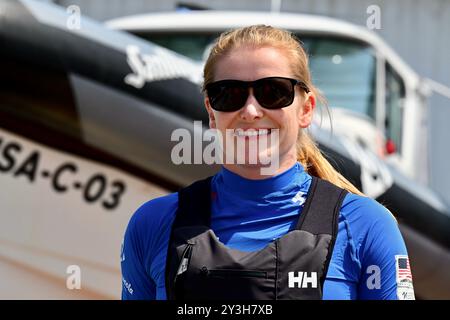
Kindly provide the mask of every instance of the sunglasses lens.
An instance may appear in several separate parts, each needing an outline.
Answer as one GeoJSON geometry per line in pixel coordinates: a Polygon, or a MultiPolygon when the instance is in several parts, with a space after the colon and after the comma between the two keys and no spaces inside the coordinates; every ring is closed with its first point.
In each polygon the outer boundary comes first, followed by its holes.
{"type": "Polygon", "coordinates": [[[285,107],[293,103],[294,95],[294,86],[290,79],[280,78],[269,78],[267,79],[262,79],[257,81],[254,87],[255,96],[258,101],[264,108],[271,109],[276,109],[285,107]]]}
{"type": "Polygon", "coordinates": [[[248,87],[253,86],[253,94],[261,106],[268,109],[276,109],[283,108],[292,104],[295,95],[294,86],[297,80],[279,77],[271,77],[257,80],[253,82],[248,82],[236,80],[224,80],[212,83],[207,86],[207,94],[212,108],[218,111],[230,112],[238,110],[243,107],[248,97],[249,91],[248,87]]]}
{"type": "Polygon", "coordinates": [[[239,81],[229,80],[231,81],[223,81],[214,83],[207,87],[207,94],[212,108],[218,111],[222,111],[226,112],[235,111],[239,110],[245,103],[247,99],[248,95],[248,88],[239,81]]]}

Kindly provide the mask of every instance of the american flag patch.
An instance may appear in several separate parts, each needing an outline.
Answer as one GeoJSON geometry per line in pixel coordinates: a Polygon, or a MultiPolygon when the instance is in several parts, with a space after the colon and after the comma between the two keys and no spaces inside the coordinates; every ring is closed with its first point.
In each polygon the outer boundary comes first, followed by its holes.
{"type": "Polygon", "coordinates": [[[407,255],[396,255],[396,273],[397,291],[397,295],[399,300],[414,300],[415,298],[413,286],[412,277],[410,266],[409,259],[407,255]]]}
{"type": "Polygon", "coordinates": [[[408,280],[412,281],[412,275],[410,269],[409,258],[406,256],[397,256],[397,273],[400,280],[400,281],[404,280],[408,280]]]}

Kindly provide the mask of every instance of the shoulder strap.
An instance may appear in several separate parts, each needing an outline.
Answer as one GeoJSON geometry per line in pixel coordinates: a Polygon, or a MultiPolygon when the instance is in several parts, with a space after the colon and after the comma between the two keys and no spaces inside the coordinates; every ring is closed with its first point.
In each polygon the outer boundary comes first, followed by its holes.
{"type": "Polygon", "coordinates": [[[337,223],[342,202],[347,192],[345,189],[340,188],[325,180],[315,177],[313,177],[309,193],[296,227],[297,230],[303,230],[315,234],[330,234],[334,239],[337,234],[337,223]]]}
{"type": "Polygon", "coordinates": [[[175,214],[175,219],[172,225],[168,246],[167,253],[165,271],[165,281],[167,298],[171,300],[175,299],[175,291],[174,282],[180,261],[176,259],[177,256],[176,251],[177,241],[174,236],[176,228],[179,228],[193,226],[205,226],[209,227],[210,223],[210,209],[211,199],[210,188],[212,176],[205,179],[197,181],[186,187],[179,190],[178,193],[178,208],[175,214]]]}
{"type": "Polygon", "coordinates": [[[172,229],[179,227],[203,225],[210,226],[211,214],[211,184],[212,176],[205,179],[197,181],[186,187],[178,191],[178,207],[172,229]]]}

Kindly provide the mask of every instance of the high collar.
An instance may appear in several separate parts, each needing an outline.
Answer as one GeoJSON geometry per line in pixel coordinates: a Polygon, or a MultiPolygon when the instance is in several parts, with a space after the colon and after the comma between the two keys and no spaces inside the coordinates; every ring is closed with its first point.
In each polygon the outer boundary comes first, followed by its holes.
{"type": "Polygon", "coordinates": [[[239,194],[251,195],[253,197],[263,196],[270,193],[277,192],[289,185],[301,175],[304,171],[303,166],[297,161],[292,167],[274,176],[269,177],[265,179],[254,180],[245,178],[229,170],[222,166],[221,170],[218,174],[219,179],[227,189],[239,194]]]}

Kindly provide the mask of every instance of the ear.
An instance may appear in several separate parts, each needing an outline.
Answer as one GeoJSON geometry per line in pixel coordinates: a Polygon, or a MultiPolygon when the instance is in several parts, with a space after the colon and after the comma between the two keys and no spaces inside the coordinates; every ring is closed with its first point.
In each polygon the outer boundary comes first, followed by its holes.
{"type": "Polygon", "coordinates": [[[306,96],[304,101],[300,109],[298,114],[299,126],[302,128],[307,128],[311,124],[315,107],[316,107],[316,100],[314,95],[313,92],[309,92],[306,96]]]}
{"type": "Polygon", "coordinates": [[[216,123],[214,114],[213,110],[210,105],[208,97],[205,97],[204,100],[204,104],[209,116],[209,127],[212,129],[216,128],[216,123]]]}

